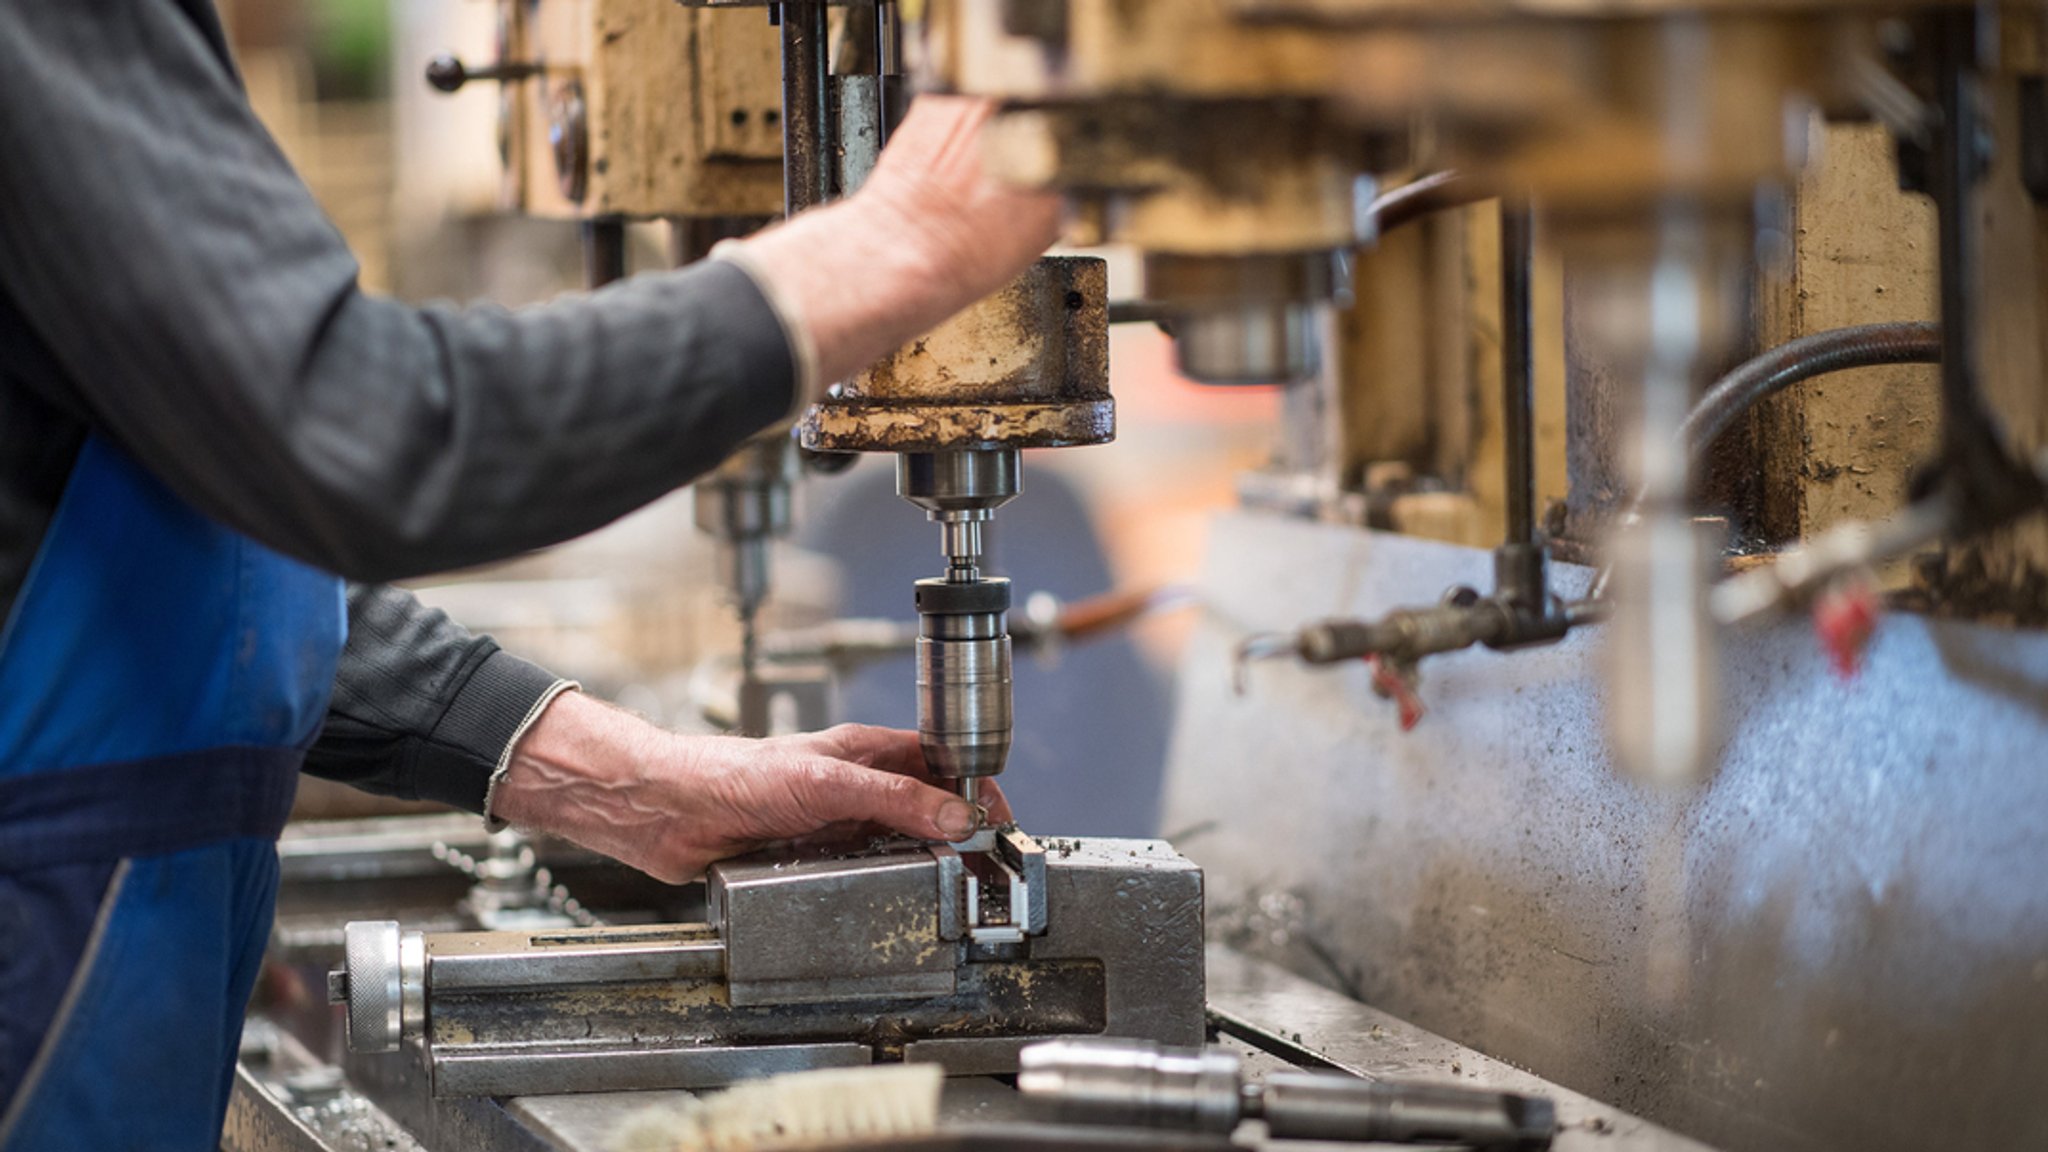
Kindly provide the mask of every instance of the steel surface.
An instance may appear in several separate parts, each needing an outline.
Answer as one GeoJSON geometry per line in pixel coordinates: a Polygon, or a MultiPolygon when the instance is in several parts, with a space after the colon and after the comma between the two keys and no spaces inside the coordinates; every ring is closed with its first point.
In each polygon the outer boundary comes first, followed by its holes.
{"type": "MultiPolygon", "coordinates": [[[[1213,932],[1424,1026],[1679,1130],[1730,1148],[1786,1150],[2048,1146],[2048,882],[2048,637],[1902,615],[1884,621],[1857,680],[1841,681],[1801,620],[1726,636],[1719,772],[1698,791],[1657,792],[1619,778],[1601,737],[1600,629],[1588,629],[1549,649],[1448,654],[1426,664],[1420,692],[1432,711],[1405,737],[1363,664],[1316,670],[1275,663],[1254,667],[1246,696],[1231,690],[1230,650],[1246,635],[1329,615],[1370,616],[1488,578],[1487,553],[1327,526],[1237,514],[1216,522],[1204,587],[1207,609],[1184,657],[1164,828],[1209,874],[1213,932]]],[[[1576,595],[1587,571],[1557,566],[1558,591],[1576,595]]]]}
{"type": "Polygon", "coordinates": [[[1224,1034],[1270,1052],[1295,1052],[1292,1061],[1372,1079],[1448,1083],[1545,1097],[1556,1104],[1559,1130],[1553,1145],[1554,1152],[1708,1152],[1707,1146],[1490,1057],[1229,947],[1211,946],[1208,956],[1212,1015],[1224,1034]]]}

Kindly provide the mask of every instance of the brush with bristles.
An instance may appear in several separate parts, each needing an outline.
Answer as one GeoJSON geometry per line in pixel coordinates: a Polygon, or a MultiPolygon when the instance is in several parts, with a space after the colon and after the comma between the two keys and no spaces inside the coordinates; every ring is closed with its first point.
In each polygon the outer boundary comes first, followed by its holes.
{"type": "Polygon", "coordinates": [[[745,1083],[679,1104],[649,1108],[624,1120],[611,1141],[613,1152],[751,1152],[877,1142],[928,1135],[936,1130],[944,1070],[937,1064],[899,1064],[793,1073],[745,1083]]]}

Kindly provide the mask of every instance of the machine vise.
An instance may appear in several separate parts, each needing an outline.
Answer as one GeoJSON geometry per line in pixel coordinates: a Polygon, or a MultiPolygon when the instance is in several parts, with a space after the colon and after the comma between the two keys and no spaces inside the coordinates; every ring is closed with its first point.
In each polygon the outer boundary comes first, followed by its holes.
{"type": "Polygon", "coordinates": [[[345,966],[329,975],[329,999],[347,1005],[348,1045],[358,1056],[405,1051],[423,1064],[424,1082],[433,1096],[488,1096],[665,1088],[708,1088],[771,1073],[895,1061],[940,1063],[954,1075],[1010,1074],[1024,1045],[1051,1037],[1106,1035],[1178,1045],[1201,1044],[1204,1034],[1203,886],[1200,869],[1159,840],[1036,840],[1012,828],[985,832],[962,846],[886,840],[855,849],[787,848],[720,863],[708,872],[708,922],[647,927],[444,933],[403,932],[395,921],[359,921],[347,925],[345,966]]]}

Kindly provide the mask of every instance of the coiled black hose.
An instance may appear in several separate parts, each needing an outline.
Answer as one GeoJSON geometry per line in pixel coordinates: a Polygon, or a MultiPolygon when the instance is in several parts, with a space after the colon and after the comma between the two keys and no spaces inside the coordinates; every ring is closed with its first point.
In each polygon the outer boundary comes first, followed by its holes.
{"type": "Polygon", "coordinates": [[[1749,360],[1718,380],[1692,409],[1681,428],[1681,440],[1696,458],[1736,420],[1765,398],[1813,377],[1854,368],[1906,363],[1939,364],[1942,355],[1940,325],[1935,322],[1896,322],[1853,326],[1814,333],[1789,342],[1749,360]]]}

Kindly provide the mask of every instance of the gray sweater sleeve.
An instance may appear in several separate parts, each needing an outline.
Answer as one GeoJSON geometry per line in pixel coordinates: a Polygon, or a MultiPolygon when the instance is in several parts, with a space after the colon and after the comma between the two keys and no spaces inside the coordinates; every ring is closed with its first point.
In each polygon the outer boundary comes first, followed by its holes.
{"type": "Polygon", "coordinates": [[[68,0],[0,4],[0,282],[55,358],[88,418],[197,508],[275,548],[354,579],[373,581],[472,564],[560,541],[606,523],[705,470],[791,407],[795,368],[790,343],[769,304],[745,272],[723,261],[652,275],[530,309],[415,307],[363,293],[351,254],[248,108],[205,0],[68,0]]]}
{"type": "Polygon", "coordinates": [[[427,608],[405,591],[384,586],[352,585],[348,597],[350,635],[341,660],[325,727],[305,762],[307,772],[380,794],[436,801],[473,812],[483,813],[492,775],[533,708],[560,681],[554,675],[499,648],[490,637],[471,634],[437,610],[427,608]]]}

